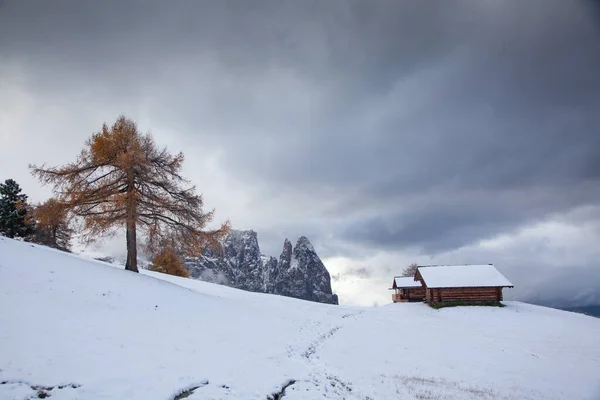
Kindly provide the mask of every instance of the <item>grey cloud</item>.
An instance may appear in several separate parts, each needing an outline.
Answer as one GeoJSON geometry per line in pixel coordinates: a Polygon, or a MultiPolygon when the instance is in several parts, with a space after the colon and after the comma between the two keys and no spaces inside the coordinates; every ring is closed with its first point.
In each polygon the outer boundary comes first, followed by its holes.
{"type": "Polygon", "coordinates": [[[513,299],[523,301],[555,307],[574,307],[594,305],[600,304],[600,274],[598,274],[598,265],[576,265],[570,265],[570,269],[561,269],[557,271],[549,271],[542,266],[536,271],[540,276],[538,280],[533,282],[528,282],[521,279],[517,279],[521,286],[515,289],[515,293],[509,293],[508,296],[513,299]]]}
{"type": "Polygon", "coordinates": [[[51,4],[37,1],[9,1],[4,9],[3,30],[7,35],[3,48],[28,57],[38,54],[56,57],[59,62],[66,60],[101,61],[102,65],[85,65],[95,69],[110,64],[107,55],[120,57],[124,63],[134,63],[137,57],[153,57],[158,64],[165,59],[155,57],[157,51],[167,51],[172,55],[184,55],[188,52],[212,52],[229,68],[245,71],[250,67],[279,64],[330,79],[327,69],[344,65],[351,75],[372,81],[386,77],[402,60],[402,65],[417,66],[434,60],[451,45],[466,38],[469,26],[475,25],[478,18],[489,16],[489,10],[462,0],[451,6],[440,3],[436,8],[409,2],[378,1],[368,4],[358,1],[333,1],[329,2],[259,1],[249,3],[242,1],[199,2],[117,1],[89,4],[71,1],[56,1],[51,4]],[[463,17],[448,18],[446,13],[456,6],[463,10],[463,17]],[[415,52],[428,56],[418,58],[400,56],[415,52]],[[373,65],[378,65],[376,73],[363,73],[373,65]],[[429,22],[430,29],[421,29],[424,21],[429,22]],[[412,34],[418,29],[419,35],[412,34]]]}
{"type": "Polygon", "coordinates": [[[354,268],[347,271],[347,274],[359,277],[360,278],[367,278],[371,277],[371,270],[365,267],[360,267],[358,268],[354,268]]]}
{"type": "Polygon", "coordinates": [[[331,275],[331,279],[335,282],[339,282],[350,279],[355,278],[364,279],[368,279],[372,277],[372,272],[369,268],[363,267],[357,267],[351,268],[331,275]]]}
{"type": "Polygon", "coordinates": [[[547,186],[524,188],[517,191],[483,190],[476,191],[462,190],[458,191],[441,188],[439,194],[415,197],[410,195],[405,197],[405,203],[400,202],[397,212],[380,212],[375,215],[360,218],[355,221],[340,225],[339,230],[340,236],[352,242],[391,249],[397,249],[405,247],[421,247],[425,254],[434,254],[460,247],[503,233],[511,232],[518,227],[543,220],[563,211],[597,203],[600,193],[600,186],[594,182],[579,184],[573,183],[569,186],[547,186]]]}

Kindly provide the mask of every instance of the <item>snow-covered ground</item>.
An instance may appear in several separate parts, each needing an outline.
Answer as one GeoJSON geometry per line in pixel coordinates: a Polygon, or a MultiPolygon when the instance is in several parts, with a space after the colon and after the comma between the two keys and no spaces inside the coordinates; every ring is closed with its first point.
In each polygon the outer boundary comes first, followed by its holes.
{"type": "Polygon", "coordinates": [[[219,285],[147,272],[137,275],[104,263],[0,237],[0,399],[36,398],[40,390],[50,395],[50,399],[172,399],[190,387],[188,399],[266,399],[286,385],[285,400],[304,399],[600,399],[600,319],[516,302],[507,302],[504,308],[462,307],[433,310],[422,304],[392,304],[372,309],[319,304],[271,295],[249,293],[219,285]]]}

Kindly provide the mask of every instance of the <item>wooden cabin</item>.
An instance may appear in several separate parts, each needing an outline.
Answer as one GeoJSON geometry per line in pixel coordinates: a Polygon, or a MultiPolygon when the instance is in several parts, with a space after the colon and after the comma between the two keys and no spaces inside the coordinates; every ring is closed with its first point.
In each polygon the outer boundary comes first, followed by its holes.
{"type": "Polygon", "coordinates": [[[502,290],[507,287],[511,289],[514,285],[492,265],[486,265],[430,266],[418,266],[414,279],[423,285],[425,293],[425,301],[430,304],[448,303],[481,304],[491,302],[496,303],[503,300],[502,290]]]}
{"type": "Polygon", "coordinates": [[[398,302],[402,302],[423,301],[425,294],[425,290],[421,282],[414,279],[414,277],[394,277],[392,288],[389,290],[394,290],[394,293],[392,295],[392,299],[394,303],[398,302]]]}

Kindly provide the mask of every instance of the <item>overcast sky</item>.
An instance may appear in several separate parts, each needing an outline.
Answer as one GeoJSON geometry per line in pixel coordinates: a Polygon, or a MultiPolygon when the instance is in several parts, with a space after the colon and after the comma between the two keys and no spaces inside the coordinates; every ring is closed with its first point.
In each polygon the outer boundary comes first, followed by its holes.
{"type": "MultiPolygon", "coordinates": [[[[577,305],[600,303],[600,4],[596,1],[535,0],[409,1],[104,1],[100,2],[0,0],[0,180],[15,178],[35,202],[51,194],[28,174],[28,163],[58,165],[74,159],[88,136],[123,113],[136,120],[143,131],[151,131],[158,143],[186,155],[184,171],[216,212],[216,222],[229,218],[236,229],[256,229],[263,253],[279,256],[284,239],[307,235],[327,266],[342,303],[368,305],[389,303],[391,278],[409,264],[494,263],[515,285],[505,297],[577,305]]],[[[124,252],[124,242],[105,246],[107,251],[124,252]]]]}

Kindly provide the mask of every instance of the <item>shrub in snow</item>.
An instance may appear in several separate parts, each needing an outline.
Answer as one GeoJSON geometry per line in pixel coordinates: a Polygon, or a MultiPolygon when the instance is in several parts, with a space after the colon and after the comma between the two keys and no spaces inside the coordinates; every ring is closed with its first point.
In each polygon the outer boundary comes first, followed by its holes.
{"type": "Polygon", "coordinates": [[[152,262],[150,269],[154,271],[168,274],[183,277],[189,277],[189,274],[184,264],[182,259],[179,257],[174,249],[170,247],[164,247],[158,254],[153,257],[152,262]]]}
{"type": "Polygon", "coordinates": [[[67,206],[55,198],[50,198],[45,202],[38,205],[33,208],[32,217],[35,222],[35,232],[26,240],[39,244],[65,251],[70,251],[70,242],[73,231],[70,226],[70,221],[67,206]]]}

